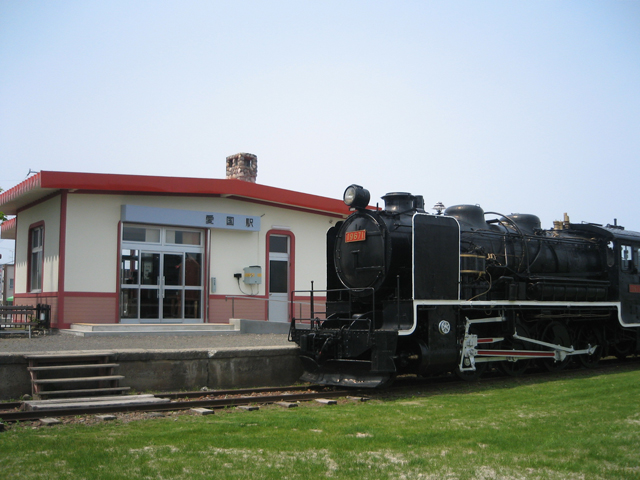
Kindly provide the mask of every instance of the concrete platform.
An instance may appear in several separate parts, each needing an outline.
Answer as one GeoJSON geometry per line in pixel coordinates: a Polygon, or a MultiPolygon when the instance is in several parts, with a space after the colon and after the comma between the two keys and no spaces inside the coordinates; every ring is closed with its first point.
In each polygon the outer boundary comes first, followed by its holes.
{"type": "Polygon", "coordinates": [[[167,335],[171,336],[182,335],[230,335],[251,333],[256,334],[287,334],[289,330],[289,323],[284,323],[238,319],[230,319],[229,324],[190,323],[170,324],[100,324],[78,323],[72,324],[69,329],[60,330],[61,334],[85,337],[110,336],[156,335],[167,335]]]}
{"type": "MultiPolygon", "coordinates": [[[[119,385],[131,387],[132,392],[190,391],[199,390],[205,387],[210,389],[245,388],[268,386],[290,385],[296,382],[302,374],[302,367],[298,355],[298,348],[294,345],[281,346],[239,347],[233,348],[164,350],[160,349],[115,349],[83,351],[87,353],[104,353],[110,355],[110,360],[118,364],[117,373],[124,376],[119,385]]],[[[28,370],[28,361],[23,353],[0,353],[0,400],[15,400],[23,395],[32,393],[31,380],[28,370]]],[[[82,351],[74,350],[69,352],[57,351],[58,355],[77,354],[82,351]]]]}
{"type": "Polygon", "coordinates": [[[297,381],[302,373],[297,346],[287,340],[289,324],[233,319],[228,324],[229,331],[212,329],[208,335],[196,330],[188,330],[190,333],[157,332],[154,325],[142,325],[143,329],[135,333],[127,328],[138,325],[106,325],[105,334],[92,335],[102,331],[94,326],[81,331],[82,335],[69,334],[59,329],[47,335],[37,335],[30,339],[23,335],[0,337],[0,400],[17,400],[20,396],[32,393],[27,356],[41,354],[71,355],[83,353],[93,354],[104,353],[111,355],[110,362],[120,364],[114,373],[125,376],[119,386],[131,388],[130,393],[142,393],[179,390],[200,390],[203,386],[212,389],[290,385],[297,381]]]}
{"type": "Polygon", "coordinates": [[[143,335],[204,335],[241,334],[240,330],[233,324],[122,324],[95,324],[75,323],[68,329],[59,330],[61,334],[86,337],[91,336],[120,336],[143,335]]]}

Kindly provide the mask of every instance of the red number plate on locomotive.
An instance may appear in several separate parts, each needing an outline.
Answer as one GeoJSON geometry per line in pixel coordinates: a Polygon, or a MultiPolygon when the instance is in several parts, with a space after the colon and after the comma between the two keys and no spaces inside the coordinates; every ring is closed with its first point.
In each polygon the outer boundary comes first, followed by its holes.
{"type": "Polygon", "coordinates": [[[358,230],[360,231],[347,232],[345,236],[345,243],[364,241],[366,240],[366,230],[358,230]]]}

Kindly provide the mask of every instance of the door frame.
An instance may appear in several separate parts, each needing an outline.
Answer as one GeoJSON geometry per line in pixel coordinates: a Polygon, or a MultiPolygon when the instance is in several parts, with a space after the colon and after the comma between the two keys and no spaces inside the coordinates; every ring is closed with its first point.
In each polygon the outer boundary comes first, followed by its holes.
{"type": "Polygon", "coordinates": [[[118,272],[119,291],[118,300],[118,322],[128,324],[155,324],[178,323],[203,323],[206,316],[207,289],[206,280],[206,248],[208,237],[205,231],[198,229],[180,227],[153,225],[123,224],[121,231],[120,240],[118,272]],[[184,262],[189,253],[200,255],[201,262],[200,269],[200,285],[195,287],[186,285],[185,273],[183,270],[180,285],[166,285],[164,268],[166,255],[182,255],[184,262]],[[122,290],[156,290],[158,297],[158,318],[140,318],[141,301],[139,292],[137,302],[138,315],[134,318],[121,317],[122,290]],[[138,274],[137,287],[126,287],[122,282],[122,258],[124,250],[136,250],[138,254],[138,274]],[[156,285],[142,285],[140,277],[142,270],[142,256],[144,254],[159,254],[158,267],[159,280],[156,285]],[[152,242],[124,240],[122,232],[125,226],[140,228],[160,229],[159,241],[152,242]],[[165,305],[163,301],[167,290],[178,290],[182,291],[181,305],[181,318],[164,318],[164,311],[165,305]],[[183,232],[196,232],[200,234],[200,245],[167,243],[166,231],[177,230],[183,232]],[[186,291],[198,291],[200,295],[199,318],[185,318],[186,296],[186,291]]]}
{"type": "MultiPolygon", "coordinates": [[[[269,318],[270,288],[270,250],[271,236],[284,236],[288,237],[288,245],[289,249],[288,258],[288,285],[287,300],[291,300],[292,292],[295,288],[295,236],[290,230],[273,229],[266,232],[266,261],[265,290],[265,295],[267,300],[265,303],[265,318],[269,321],[274,321],[269,318]]],[[[287,307],[287,317],[284,321],[288,323],[291,319],[291,309],[287,307]]]]}

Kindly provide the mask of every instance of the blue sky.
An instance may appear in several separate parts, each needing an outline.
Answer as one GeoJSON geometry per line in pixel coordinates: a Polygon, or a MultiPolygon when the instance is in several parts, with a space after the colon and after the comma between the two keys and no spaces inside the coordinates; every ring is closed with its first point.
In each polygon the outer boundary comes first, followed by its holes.
{"type": "Polygon", "coordinates": [[[35,1],[1,0],[0,5],[0,187],[7,189],[24,180],[29,169],[223,178],[225,156],[243,151],[258,155],[258,183],[339,198],[348,184],[357,183],[369,188],[374,202],[390,190],[424,195],[427,205],[473,203],[493,212],[538,214],[547,229],[567,211],[573,221],[612,222],[614,218],[631,230],[640,230],[635,201],[640,155],[640,1],[268,1],[35,1]]]}

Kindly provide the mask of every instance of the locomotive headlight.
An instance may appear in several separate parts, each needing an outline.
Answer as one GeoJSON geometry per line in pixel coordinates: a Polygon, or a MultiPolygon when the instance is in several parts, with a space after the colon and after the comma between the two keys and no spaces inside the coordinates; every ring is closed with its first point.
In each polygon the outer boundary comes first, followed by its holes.
{"type": "Polygon", "coordinates": [[[347,206],[357,208],[366,208],[368,205],[370,199],[370,195],[369,191],[358,185],[353,184],[348,187],[345,191],[343,196],[344,202],[347,206]]]}

